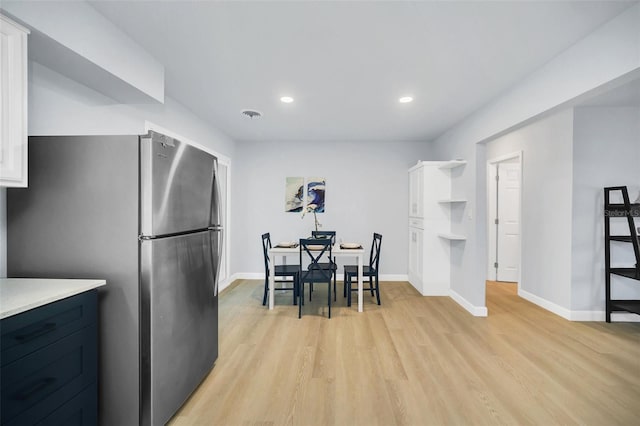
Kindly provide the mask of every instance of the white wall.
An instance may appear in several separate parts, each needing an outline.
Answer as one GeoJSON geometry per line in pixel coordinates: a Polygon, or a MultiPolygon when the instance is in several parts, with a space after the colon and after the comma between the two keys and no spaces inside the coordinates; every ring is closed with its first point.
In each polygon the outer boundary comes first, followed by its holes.
{"type": "Polygon", "coordinates": [[[83,1],[59,2],[32,2],[5,0],[1,5],[3,10],[33,30],[29,38],[29,56],[52,69],[58,70],[78,81],[100,90],[107,95],[119,99],[131,98],[164,102],[164,66],[127,35],[94,9],[90,4],[83,1]]]}
{"type": "MultiPolygon", "coordinates": [[[[231,159],[235,156],[235,142],[194,115],[179,103],[166,96],[164,104],[148,104],[130,105],[120,104],[101,94],[37,63],[31,61],[29,79],[29,135],[80,135],[141,134],[145,133],[145,122],[149,121],[211,149],[231,159]]],[[[6,204],[3,190],[0,196],[0,277],[6,276],[6,204]]]]}
{"type": "MultiPolygon", "coordinates": [[[[485,147],[482,143],[490,140],[563,109],[587,94],[626,82],[640,75],[640,3],[628,9],[553,59],[496,100],[477,111],[436,139],[434,146],[435,159],[463,158],[469,162],[462,176],[454,182],[454,192],[468,196],[465,208],[465,220],[453,231],[468,236],[465,245],[452,253],[452,289],[465,306],[471,306],[477,311],[482,311],[485,305],[486,249],[486,158],[485,147]]],[[[558,297],[569,306],[566,294],[558,297]]]]}
{"type": "Polygon", "coordinates": [[[487,215],[486,206],[486,156],[484,144],[478,144],[463,138],[451,138],[444,135],[434,143],[434,160],[462,159],[467,161],[465,167],[452,170],[452,193],[456,196],[467,200],[460,215],[461,220],[452,221],[451,231],[456,234],[463,235],[467,238],[464,244],[451,244],[451,291],[454,298],[469,311],[475,315],[486,315],[485,298],[485,288],[487,253],[485,245],[486,237],[486,219],[487,215]]]}
{"type": "MultiPolygon", "coordinates": [[[[629,185],[632,200],[638,196],[640,187],[640,107],[590,107],[564,110],[495,139],[486,144],[485,158],[490,159],[518,151],[523,151],[521,295],[526,298],[566,318],[576,320],[604,320],[603,186],[629,185]]],[[[636,283],[622,278],[613,277],[614,297],[640,299],[640,293],[636,283]]],[[[634,265],[633,254],[628,245],[617,244],[612,249],[612,263],[619,265],[634,265]]],[[[618,222],[620,234],[627,233],[626,224],[618,222]]]]}
{"type": "Polygon", "coordinates": [[[285,178],[289,176],[313,177],[326,177],[326,213],[317,215],[324,230],[337,230],[337,238],[347,242],[363,242],[368,252],[374,231],[383,234],[380,270],[382,275],[399,275],[406,279],[408,251],[408,169],[417,162],[431,157],[430,144],[395,142],[324,142],[315,144],[290,142],[244,142],[238,144],[232,186],[234,197],[232,208],[233,256],[231,268],[234,273],[264,274],[260,237],[263,232],[270,232],[273,242],[292,240],[309,235],[313,228],[313,215],[308,215],[302,220],[300,214],[284,212],[284,198],[285,178]]]}
{"type": "Polygon", "coordinates": [[[444,133],[436,142],[448,144],[450,140],[462,143],[475,143],[488,140],[526,123],[535,121],[554,109],[558,110],[567,107],[571,101],[602,86],[624,83],[639,77],[640,72],[640,4],[637,4],[610,21],[547,63],[501,96],[444,133]]]}
{"type": "Polygon", "coordinates": [[[486,150],[487,160],[522,150],[522,216],[521,227],[522,257],[520,290],[522,295],[552,310],[564,309],[569,310],[571,306],[571,272],[572,258],[571,247],[572,225],[573,110],[568,109],[524,127],[487,143],[486,150]]]}
{"type": "Polygon", "coordinates": [[[235,144],[232,140],[209,124],[200,119],[179,103],[167,96],[164,104],[122,104],[35,62],[29,62],[29,135],[93,135],[116,134],[145,134],[145,121],[152,122],[228,157],[233,157],[235,144]]]}
{"type": "MultiPolygon", "coordinates": [[[[640,191],[640,107],[587,107],[575,109],[573,162],[573,186],[572,289],[571,309],[580,313],[580,319],[602,320],[604,316],[605,291],[604,284],[604,251],[603,186],[628,186],[632,203],[637,198],[640,191]]],[[[637,282],[620,277],[612,276],[612,297],[617,298],[640,299],[640,288],[637,282]]],[[[624,266],[634,266],[635,260],[631,244],[613,243],[611,255],[613,265],[624,266]]],[[[612,232],[629,235],[626,219],[612,219],[612,232]]]]}

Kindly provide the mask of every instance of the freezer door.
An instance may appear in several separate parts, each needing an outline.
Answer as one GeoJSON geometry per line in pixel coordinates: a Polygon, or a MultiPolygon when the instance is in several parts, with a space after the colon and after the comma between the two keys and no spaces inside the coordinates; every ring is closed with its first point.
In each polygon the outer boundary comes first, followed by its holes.
{"type": "Polygon", "coordinates": [[[190,230],[207,228],[211,223],[213,213],[214,173],[217,159],[208,153],[185,143],[154,132],[149,132],[149,135],[140,137],[140,155],[141,233],[145,236],[152,236],[172,234],[190,230]]]}
{"type": "Polygon", "coordinates": [[[211,369],[218,354],[218,306],[215,291],[215,280],[217,264],[216,232],[205,231],[185,235],[141,241],[141,365],[142,369],[141,410],[141,424],[146,425],[164,425],[180,407],[211,369]]]}

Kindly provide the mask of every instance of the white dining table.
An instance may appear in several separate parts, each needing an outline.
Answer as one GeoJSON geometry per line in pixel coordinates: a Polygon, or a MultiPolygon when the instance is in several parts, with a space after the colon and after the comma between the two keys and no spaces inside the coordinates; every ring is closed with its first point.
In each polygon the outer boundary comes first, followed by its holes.
{"type": "MultiPolygon", "coordinates": [[[[299,258],[299,246],[293,247],[283,247],[273,246],[269,251],[269,256],[271,260],[271,264],[269,270],[269,309],[274,309],[275,291],[275,278],[273,265],[276,265],[276,256],[282,258],[284,263],[286,263],[286,258],[295,256],[299,258]]],[[[336,244],[332,249],[332,256],[337,257],[353,257],[357,258],[358,272],[358,312],[363,312],[363,272],[364,248],[342,248],[336,244]]]]}

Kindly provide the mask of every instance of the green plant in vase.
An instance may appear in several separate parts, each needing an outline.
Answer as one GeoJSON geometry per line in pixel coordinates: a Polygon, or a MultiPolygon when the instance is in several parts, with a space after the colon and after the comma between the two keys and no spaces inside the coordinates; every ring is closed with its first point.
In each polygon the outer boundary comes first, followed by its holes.
{"type": "Polygon", "coordinates": [[[308,205],[306,209],[303,209],[302,213],[301,218],[304,218],[307,212],[313,212],[314,217],[314,221],[315,231],[317,232],[322,226],[322,225],[318,220],[317,216],[316,207],[315,205],[308,205]]]}

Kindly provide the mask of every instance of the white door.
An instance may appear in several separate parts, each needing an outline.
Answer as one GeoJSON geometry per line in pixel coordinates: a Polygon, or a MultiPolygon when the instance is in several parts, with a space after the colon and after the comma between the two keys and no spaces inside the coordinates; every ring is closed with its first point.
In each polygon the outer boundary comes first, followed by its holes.
{"type": "Polygon", "coordinates": [[[500,281],[517,282],[519,278],[520,246],[520,161],[519,160],[497,163],[497,221],[496,264],[496,280],[500,281]]]}

